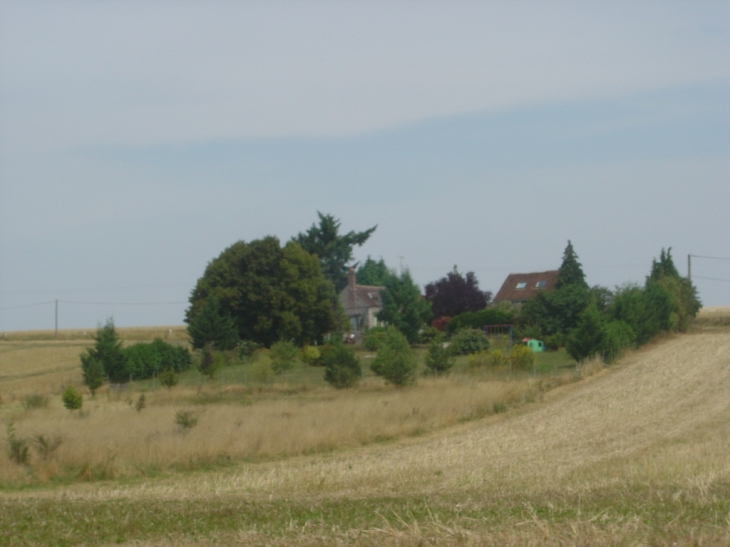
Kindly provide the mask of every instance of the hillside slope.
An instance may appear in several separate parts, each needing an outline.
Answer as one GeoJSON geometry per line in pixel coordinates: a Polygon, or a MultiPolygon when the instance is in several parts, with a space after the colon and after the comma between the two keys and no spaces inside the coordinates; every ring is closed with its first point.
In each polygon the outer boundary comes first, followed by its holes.
{"type": "Polygon", "coordinates": [[[517,411],[466,424],[425,437],[325,455],[305,456],[272,463],[239,465],[224,471],[187,474],[123,484],[112,482],[0,494],[0,524],[14,534],[37,532],[36,544],[50,543],[61,532],[72,543],[130,542],[135,545],[267,544],[327,545],[337,543],[370,545],[436,543],[520,545],[728,545],[730,534],[730,331],[724,329],[674,337],[639,351],[596,376],[556,390],[517,411]],[[44,514],[41,528],[22,528],[21,521],[28,514],[44,514]]]}

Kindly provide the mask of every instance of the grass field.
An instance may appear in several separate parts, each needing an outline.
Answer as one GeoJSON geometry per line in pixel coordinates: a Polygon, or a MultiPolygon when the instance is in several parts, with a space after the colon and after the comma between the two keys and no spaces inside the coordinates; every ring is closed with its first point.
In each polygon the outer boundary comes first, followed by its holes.
{"type": "MultiPolygon", "coordinates": [[[[503,382],[533,387],[522,394],[507,413],[486,412],[466,420],[450,418],[414,434],[396,434],[393,441],[356,441],[330,448],[248,456],[170,471],[142,463],[135,474],[113,469],[122,449],[109,462],[109,475],[95,477],[92,469],[79,469],[78,479],[43,482],[24,475],[30,472],[5,460],[6,485],[0,495],[0,545],[336,545],[729,545],[730,536],[730,329],[721,328],[723,312],[713,312],[712,326],[658,341],[579,381],[541,392],[530,378],[503,382]]],[[[189,398],[184,408],[204,408],[200,423],[188,433],[173,433],[183,451],[187,442],[205,443],[251,413],[269,429],[280,420],[315,415],[323,431],[339,431],[338,416],[357,406],[359,398],[387,409],[366,418],[372,425],[398,423],[403,415],[388,409],[401,400],[413,420],[424,414],[448,416],[450,406],[439,407],[440,399],[457,402],[473,389],[476,401],[492,401],[486,387],[496,382],[429,380],[407,390],[393,390],[368,379],[358,391],[337,392],[315,385],[297,391],[273,385],[232,395],[226,386],[202,390],[219,400],[197,405],[189,398]],[[193,435],[208,428],[208,434],[194,440],[193,435]]],[[[2,405],[5,419],[13,414],[18,429],[60,414],[66,422],[97,433],[93,420],[119,427],[134,420],[133,433],[158,422],[155,413],[169,407],[178,390],[149,392],[149,406],[138,413],[122,400],[103,400],[83,418],[71,417],[53,406],[19,412],[15,403],[2,405]],[[115,425],[113,418],[124,413],[124,420],[115,425]]],[[[255,435],[247,430],[228,435],[235,444],[255,435]]],[[[303,430],[302,421],[282,435],[303,430]]],[[[154,447],[155,437],[146,432],[148,445],[154,447]]],[[[94,439],[84,439],[81,444],[99,445],[94,439]]],[[[68,439],[57,450],[75,443],[68,439]]]]}

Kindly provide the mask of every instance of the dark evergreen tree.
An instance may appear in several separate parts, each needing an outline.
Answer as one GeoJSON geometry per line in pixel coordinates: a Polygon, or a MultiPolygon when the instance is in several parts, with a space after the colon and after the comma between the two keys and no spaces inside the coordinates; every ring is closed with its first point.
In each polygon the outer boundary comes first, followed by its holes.
{"type": "Polygon", "coordinates": [[[447,316],[452,317],[465,312],[475,312],[485,308],[491,298],[491,293],[479,290],[478,281],[474,272],[467,272],[464,277],[454,265],[453,271],[437,281],[428,284],[425,288],[425,298],[431,303],[433,315],[437,317],[447,316]]]}
{"type": "Polygon", "coordinates": [[[332,346],[326,347],[322,350],[319,360],[319,363],[325,366],[325,374],[324,379],[333,386],[339,389],[352,387],[358,382],[362,375],[362,370],[358,359],[352,350],[339,343],[332,346]]]}
{"type": "Polygon", "coordinates": [[[340,221],[331,215],[324,215],[318,211],[319,225],[313,224],[306,233],[300,233],[292,240],[300,244],[303,249],[319,258],[323,275],[332,282],[338,294],[347,284],[347,266],[353,257],[353,247],[363,245],[376,229],[377,225],[362,232],[351,231],[344,235],[339,235],[340,221]]]}
{"type": "Polygon", "coordinates": [[[581,312],[577,327],[571,331],[566,344],[566,348],[569,354],[575,359],[579,361],[600,353],[601,351],[604,338],[604,330],[605,320],[603,316],[599,311],[595,303],[593,301],[581,312]]]}
{"type": "Polygon", "coordinates": [[[420,328],[431,319],[430,303],[422,298],[418,286],[414,283],[408,270],[404,270],[399,276],[392,271],[385,279],[385,290],[381,292],[382,310],[377,314],[377,318],[387,324],[393,326],[403,333],[410,343],[417,343],[420,328]]]}
{"type": "MultiPolygon", "coordinates": [[[[94,370],[99,362],[103,369],[103,375],[107,376],[110,382],[121,383],[129,380],[126,358],[123,351],[121,342],[116,332],[112,318],[109,318],[104,326],[98,328],[94,337],[95,343],[94,348],[88,348],[85,354],[81,354],[82,368],[85,379],[88,370],[93,383],[98,382],[98,371],[94,370]]],[[[93,393],[101,384],[92,389],[91,385],[87,384],[93,393]]]]}
{"type": "Polygon", "coordinates": [[[84,383],[89,389],[93,397],[97,389],[103,385],[105,374],[104,367],[101,361],[88,352],[81,355],[81,365],[84,383]]]}
{"type": "Polygon", "coordinates": [[[201,349],[207,344],[211,344],[216,350],[229,350],[235,348],[239,340],[237,328],[234,319],[223,309],[219,298],[214,294],[212,294],[200,304],[197,311],[188,322],[187,330],[191,338],[193,348],[201,349]]]}
{"type": "Polygon", "coordinates": [[[558,272],[557,282],[555,288],[559,289],[566,286],[573,285],[578,285],[588,290],[588,285],[585,280],[585,276],[581,265],[578,261],[578,257],[573,248],[571,241],[569,240],[563,255],[563,260],[558,272]]]}
{"type": "Polygon", "coordinates": [[[357,268],[356,273],[356,277],[357,283],[361,285],[380,286],[385,286],[385,280],[389,274],[389,270],[382,258],[378,261],[373,260],[369,255],[364,263],[357,268]]]}

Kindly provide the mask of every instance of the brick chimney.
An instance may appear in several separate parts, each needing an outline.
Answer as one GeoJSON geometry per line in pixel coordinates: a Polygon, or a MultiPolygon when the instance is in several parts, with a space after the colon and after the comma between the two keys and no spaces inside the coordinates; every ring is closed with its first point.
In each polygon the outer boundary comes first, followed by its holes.
{"type": "Polygon", "coordinates": [[[355,290],[356,282],[356,275],[355,271],[353,267],[350,267],[348,271],[348,288],[353,291],[355,290]]]}

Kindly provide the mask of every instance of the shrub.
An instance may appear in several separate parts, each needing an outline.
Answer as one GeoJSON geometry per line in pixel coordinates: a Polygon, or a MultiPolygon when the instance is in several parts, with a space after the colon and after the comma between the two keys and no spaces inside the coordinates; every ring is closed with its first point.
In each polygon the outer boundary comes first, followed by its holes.
{"type": "Polygon", "coordinates": [[[419,343],[424,344],[428,344],[441,335],[441,331],[431,326],[424,326],[419,333],[419,343]]]}
{"type": "Polygon", "coordinates": [[[493,368],[501,367],[509,364],[509,357],[507,356],[500,350],[495,349],[488,352],[486,357],[487,365],[493,368]]]}
{"type": "Polygon", "coordinates": [[[521,370],[526,371],[531,369],[534,367],[535,359],[535,355],[529,347],[519,344],[513,346],[510,352],[509,360],[513,370],[521,370]]]}
{"type": "Polygon", "coordinates": [[[415,376],[416,360],[405,336],[394,326],[388,326],[385,332],[385,338],[377,352],[376,356],[371,365],[371,370],[391,383],[397,386],[402,386],[412,382],[415,376]]]}
{"type": "Polygon", "coordinates": [[[128,374],[135,379],[150,378],[169,367],[176,372],[180,372],[188,369],[192,362],[192,357],[187,348],[173,346],[159,338],[150,343],[138,343],[123,349],[127,362],[128,374]]]}
{"type": "Polygon", "coordinates": [[[449,348],[444,343],[443,336],[439,335],[433,339],[429,345],[424,362],[430,373],[437,375],[445,373],[449,371],[453,367],[454,361],[449,348]]]}
{"type": "Polygon", "coordinates": [[[437,318],[432,321],[431,326],[437,329],[442,332],[446,330],[451,319],[452,318],[447,316],[443,316],[437,318]]]}
{"type": "Polygon", "coordinates": [[[44,408],[48,407],[49,400],[47,396],[40,394],[30,394],[32,395],[27,395],[23,398],[22,403],[23,408],[27,410],[31,409],[44,408]]]}
{"type": "Polygon", "coordinates": [[[291,341],[278,341],[272,345],[270,350],[272,361],[272,368],[275,373],[279,375],[291,369],[299,352],[298,348],[291,341]]]}
{"type": "Polygon", "coordinates": [[[267,356],[256,361],[250,365],[250,372],[252,380],[262,383],[267,383],[272,381],[274,376],[270,361],[267,356]]]}
{"type": "Polygon", "coordinates": [[[365,332],[363,343],[364,347],[370,351],[377,351],[385,340],[386,338],[386,327],[373,327],[365,332]]]}
{"type": "Polygon", "coordinates": [[[453,354],[458,355],[465,355],[482,352],[488,349],[489,345],[488,339],[483,331],[476,329],[467,328],[459,331],[451,337],[451,341],[450,348],[453,354]]]}
{"type": "Polygon", "coordinates": [[[612,321],[604,325],[603,334],[603,338],[601,346],[601,350],[604,362],[609,363],[615,359],[622,351],[628,347],[633,345],[635,337],[634,332],[628,324],[622,321],[612,321]]]}
{"type": "Polygon", "coordinates": [[[36,434],[33,439],[34,445],[39,456],[43,461],[50,459],[58,448],[62,443],[62,439],[60,436],[48,437],[42,434],[36,434]]]}
{"type": "Polygon", "coordinates": [[[225,356],[219,352],[213,351],[212,345],[206,345],[202,351],[201,360],[198,367],[200,372],[212,379],[218,370],[224,366],[225,360],[225,356]]]}
{"type": "Polygon", "coordinates": [[[261,345],[251,340],[243,340],[238,347],[238,355],[241,360],[245,362],[250,362],[252,361],[257,350],[261,348],[261,345]]]}
{"type": "Polygon", "coordinates": [[[301,361],[309,365],[315,365],[317,364],[321,354],[320,350],[316,347],[307,345],[301,349],[301,361]]]}
{"type": "Polygon", "coordinates": [[[10,460],[19,465],[23,465],[29,463],[29,447],[26,439],[17,437],[14,426],[13,427],[12,423],[7,425],[6,429],[7,433],[6,442],[8,443],[10,460]]]}
{"type": "Polygon", "coordinates": [[[135,409],[139,412],[146,407],[146,398],[144,394],[141,394],[135,404],[135,409]]]}
{"type": "Polygon", "coordinates": [[[187,410],[176,411],[175,419],[175,423],[179,426],[182,431],[186,431],[194,427],[198,422],[198,417],[193,411],[187,410]]]}
{"type": "Polygon", "coordinates": [[[356,384],[362,375],[362,370],[359,361],[352,350],[341,344],[337,344],[322,352],[321,357],[321,361],[325,367],[325,380],[336,388],[340,389],[351,387],[356,384]]]}
{"type": "Polygon", "coordinates": [[[80,355],[83,379],[84,383],[89,389],[93,397],[97,389],[102,386],[105,376],[104,367],[100,359],[90,353],[80,355]]]}
{"type": "Polygon", "coordinates": [[[565,346],[566,340],[566,336],[562,333],[556,333],[545,338],[545,343],[548,348],[555,350],[557,350],[565,346]]]}
{"type": "Polygon", "coordinates": [[[82,408],[83,398],[80,392],[72,385],[68,385],[63,392],[62,397],[62,401],[65,408],[72,411],[77,410],[82,408]]]}
{"type": "Polygon", "coordinates": [[[172,368],[168,368],[161,373],[156,377],[160,382],[160,384],[170,389],[176,385],[179,381],[179,377],[172,368]]]}

